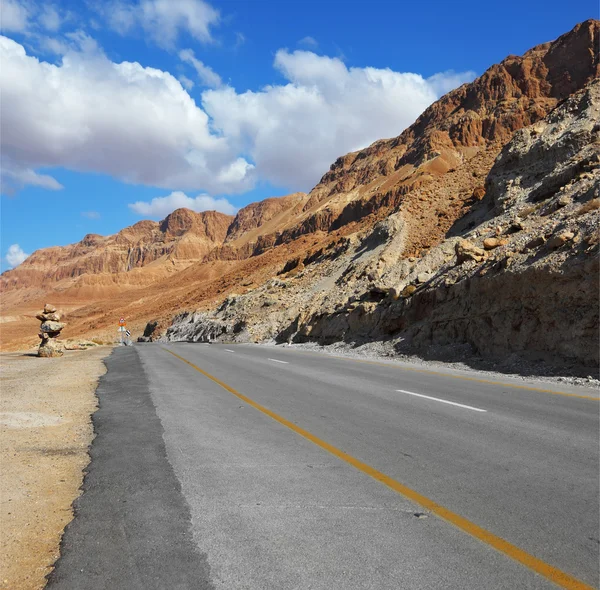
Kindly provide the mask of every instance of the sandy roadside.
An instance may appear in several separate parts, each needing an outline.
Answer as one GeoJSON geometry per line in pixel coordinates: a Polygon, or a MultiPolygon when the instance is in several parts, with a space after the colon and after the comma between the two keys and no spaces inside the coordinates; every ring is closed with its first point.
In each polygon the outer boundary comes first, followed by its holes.
{"type": "Polygon", "coordinates": [[[0,481],[0,588],[8,590],[30,590],[44,588],[46,576],[59,555],[59,543],[64,527],[72,518],[72,502],[78,496],[84,469],[89,461],[87,450],[93,436],[90,418],[96,407],[95,391],[98,378],[106,371],[102,361],[111,351],[112,347],[99,347],[90,350],[67,352],[62,358],[40,359],[29,353],[8,353],[0,355],[0,467],[2,474],[0,481]]]}

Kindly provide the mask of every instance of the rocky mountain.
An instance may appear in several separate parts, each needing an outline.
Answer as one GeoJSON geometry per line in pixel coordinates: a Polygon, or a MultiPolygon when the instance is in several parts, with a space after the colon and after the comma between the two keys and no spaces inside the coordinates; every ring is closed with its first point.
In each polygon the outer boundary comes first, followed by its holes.
{"type": "MultiPolygon", "coordinates": [[[[592,103],[596,86],[589,86],[600,74],[597,48],[600,23],[590,19],[554,41],[535,47],[522,56],[509,56],[472,83],[461,86],[432,105],[401,136],[376,142],[367,148],[339,158],[312,191],[259,202],[242,209],[236,217],[178,211],[161,223],[142,222],[111,237],[88,236],[78,245],[37,251],[21,267],[2,275],[2,291],[12,317],[26,319],[29,305],[49,295],[71,310],[73,334],[104,334],[117,314],[127,314],[140,332],[148,319],[156,319],[158,334],[180,310],[189,312],[170,332],[170,337],[201,337],[208,333],[254,340],[362,341],[402,334],[403,342],[430,346],[436,339],[416,335],[415,326],[426,317],[410,320],[409,308],[433,311],[443,308],[437,299],[434,309],[424,303],[428,289],[440,289],[447,295],[459,287],[440,287],[432,277],[462,275],[473,263],[480,272],[514,240],[531,235],[517,226],[532,223],[539,214],[519,218],[521,202],[544,203],[554,198],[550,185],[531,196],[524,190],[552,176],[548,159],[539,179],[528,178],[518,185],[516,163],[529,160],[530,166],[551,156],[561,162],[576,156],[585,159],[571,142],[575,134],[549,134],[546,147],[515,144],[524,131],[551,127],[550,117],[562,117],[560,125],[573,125],[561,108],[584,93],[592,103]],[[482,248],[483,223],[496,223],[492,237],[501,244],[468,260],[468,255],[482,248]],[[468,261],[455,267],[458,248],[462,248],[468,261]],[[402,311],[403,321],[390,319],[388,308],[402,311]],[[519,186],[526,192],[514,199],[507,196],[519,186]],[[555,143],[570,146],[567,151],[551,152],[555,143]],[[467,238],[470,245],[457,246],[458,240],[467,238]]],[[[504,346],[486,347],[448,320],[447,341],[467,343],[482,354],[497,354],[501,350],[520,350],[508,336],[504,346]]],[[[570,203],[539,219],[554,220],[568,213],[577,223],[598,217],[593,205],[585,215],[574,215],[578,205],[588,202],[577,194],[570,203]]],[[[523,263],[510,261],[498,276],[523,273],[536,262],[527,258],[523,263]]],[[[463,296],[465,317],[475,312],[476,301],[463,296]]],[[[3,324],[3,341],[17,342],[10,336],[11,324],[3,324]]],[[[553,180],[557,186],[572,174],[569,167],[553,180]]],[[[544,226],[544,240],[549,241],[556,232],[544,226]]],[[[594,166],[581,164],[587,173],[594,175],[594,166]]],[[[507,257],[520,262],[519,253],[507,257]]],[[[444,333],[438,325],[433,333],[444,333]]]]}
{"type": "Polygon", "coordinates": [[[17,268],[2,274],[2,287],[4,292],[33,286],[46,287],[66,279],[71,279],[84,275],[126,273],[146,266],[159,260],[188,263],[200,260],[218,245],[223,243],[233,218],[214,211],[198,213],[185,209],[178,209],[160,222],[142,221],[111,236],[104,237],[96,234],[88,234],[79,242],[70,246],[49,248],[36,251],[17,268]]]}
{"type": "Polygon", "coordinates": [[[535,361],[560,359],[572,365],[598,367],[599,318],[600,124],[600,79],[593,80],[553,110],[546,118],[517,132],[501,151],[485,181],[485,193],[441,243],[419,257],[403,257],[407,228],[402,212],[394,213],[372,229],[338,241],[315,257],[284,268],[285,272],[245,295],[231,296],[210,313],[182,314],[166,332],[166,339],[212,339],[290,342],[314,341],[324,344],[340,341],[355,344],[385,340],[389,353],[414,352],[445,357],[457,349],[498,359],[513,354],[535,361]]]}

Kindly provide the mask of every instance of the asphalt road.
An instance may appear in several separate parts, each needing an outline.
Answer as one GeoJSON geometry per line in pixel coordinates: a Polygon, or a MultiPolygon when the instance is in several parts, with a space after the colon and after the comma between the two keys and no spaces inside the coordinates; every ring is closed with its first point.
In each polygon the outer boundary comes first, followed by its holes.
{"type": "Polygon", "coordinates": [[[152,344],[114,350],[98,390],[100,408],[93,417],[96,432],[88,475],[49,587],[65,589],[326,589],[442,589],[591,588],[599,586],[599,391],[444,369],[424,370],[399,363],[358,361],[288,348],[246,345],[152,344]]]}

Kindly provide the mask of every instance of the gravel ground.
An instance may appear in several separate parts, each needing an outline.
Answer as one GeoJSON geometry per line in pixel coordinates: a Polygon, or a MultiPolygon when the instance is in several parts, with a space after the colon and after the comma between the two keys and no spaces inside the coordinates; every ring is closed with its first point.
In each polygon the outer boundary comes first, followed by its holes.
{"type": "Polygon", "coordinates": [[[68,352],[61,358],[37,358],[34,352],[7,353],[0,356],[0,464],[2,475],[0,482],[0,588],[4,590],[35,590],[43,588],[48,574],[59,555],[59,545],[63,530],[73,516],[72,502],[79,495],[84,469],[89,462],[88,447],[93,437],[90,417],[97,407],[95,393],[98,378],[106,371],[102,361],[111,351],[111,347],[98,347],[87,351],[68,352]]]}

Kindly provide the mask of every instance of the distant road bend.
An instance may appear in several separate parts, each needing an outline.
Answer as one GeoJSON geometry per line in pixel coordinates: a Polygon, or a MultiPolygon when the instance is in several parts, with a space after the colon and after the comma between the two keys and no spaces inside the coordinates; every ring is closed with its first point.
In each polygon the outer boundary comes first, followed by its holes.
{"type": "Polygon", "coordinates": [[[422,370],[400,363],[353,360],[290,348],[249,345],[178,344],[152,344],[114,349],[98,390],[100,407],[94,416],[96,437],[91,448],[91,462],[75,517],[64,536],[61,557],[47,587],[66,589],[341,589],[480,589],[597,588],[599,584],[599,401],[598,390],[448,370],[422,370]]]}

